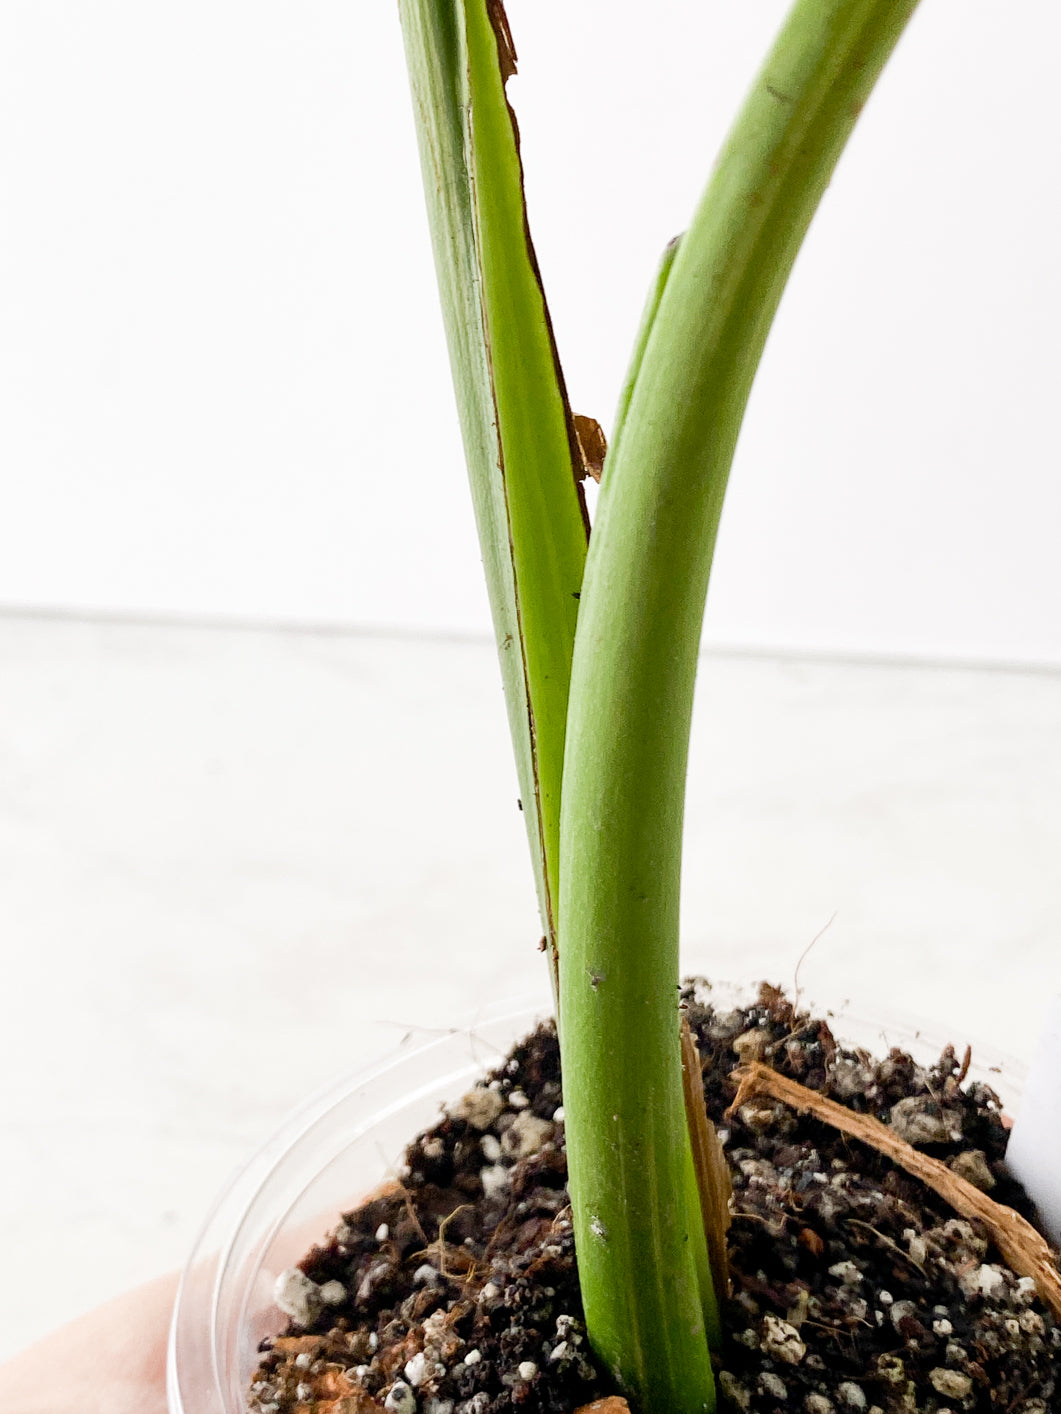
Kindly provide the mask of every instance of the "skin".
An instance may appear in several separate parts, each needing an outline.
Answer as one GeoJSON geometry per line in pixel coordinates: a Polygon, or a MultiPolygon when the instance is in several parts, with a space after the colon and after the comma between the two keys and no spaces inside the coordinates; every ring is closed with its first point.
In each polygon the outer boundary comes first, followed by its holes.
{"type": "Polygon", "coordinates": [[[173,1273],[127,1293],[39,1341],[0,1368],[0,1408],[7,1414],[167,1414],[165,1372],[168,1331],[179,1278],[173,1273]]]}

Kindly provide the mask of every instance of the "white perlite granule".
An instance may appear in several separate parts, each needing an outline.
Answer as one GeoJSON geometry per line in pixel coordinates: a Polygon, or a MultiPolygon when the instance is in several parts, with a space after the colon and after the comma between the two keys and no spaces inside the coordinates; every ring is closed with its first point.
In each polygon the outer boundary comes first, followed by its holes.
{"type": "Polygon", "coordinates": [[[416,1397],[411,1388],[402,1381],[396,1381],[387,1396],[384,1405],[385,1409],[394,1411],[394,1414],[413,1414],[416,1409],[416,1397]]]}
{"type": "Polygon", "coordinates": [[[480,1178],[483,1186],[484,1196],[488,1199],[496,1196],[508,1188],[510,1181],[510,1171],[500,1163],[484,1168],[480,1171],[480,1178]]]}
{"type": "Polygon", "coordinates": [[[550,1121],[541,1120],[528,1111],[522,1111],[517,1115],[505,1133],[501,1142],[505,1152],[517,1158],[526,1157],[540,1149],[545,1140],[553,1133],[553,1127],[550,1121]]]}
{"type": "Polygon", "coordinates": [[[452,1110],[455,1117],[464,1119],[474,1128],[481,1131],[488,1129],[496,1120],[504,1107],[503,1097],[496,1091],[479,1086],[466,1093],[457,1103],[452,1110]]]}
{"type": "Polygon", "coordinates": [[[787,1364],[798,1364],[806,1353],[806,1346],[802,1341],[795,1327],[771,1314],[764,1316],[761,1338],[762,1350],[787,1364]]]}
{"type": "Polygon", "coordinates": [[[292,1267],[281,1272],[274,1285],[274,1301],[279,1310],[297,1324],[303,1326],[310,1324],[322,1304],[321,1288],[298,1268],[292,1267]]]}

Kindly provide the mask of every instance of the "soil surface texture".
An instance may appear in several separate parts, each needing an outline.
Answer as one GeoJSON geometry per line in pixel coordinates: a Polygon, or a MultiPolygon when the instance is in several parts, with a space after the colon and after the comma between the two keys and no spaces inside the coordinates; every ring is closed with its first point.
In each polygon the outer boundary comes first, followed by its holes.
{"type": "MultiPolygon", "coordinates": [[[[706,983],[686,986],[682,1000],[702,1058],[707,1111],[719,1130],[732,1175],[734,1216],[728,1237],[732,1297],[723,1304],[724,1347],[716,1367],[721,1407],[753,1414],[1042,1414],[1061,1409],[1061,1333],[1029,1280],[1010,1272],[977,1224],[957,1218],[943,1200],[870,1148],[769,1099],[756,1099],[725,1120],[737,1089],[731,1072],[755,1059],[855,1110],[873,1115],[995,1197],[1029,1216],[1028,1204],[1003,1165],[1007,1136],[998,1099],[988,1085],[965,1082],[964,1068],[950,1047],[930,1069],[895,1049],[882,1059],[838,1047],[826,1022],[796,1012],[780,992],[765,986],[754,1007],[716,1011],[706,983]]],[[[558,1045],[553,1029],[543,1026],[408,1148],[400,1177],[354,1213],[277,1284],[277,1303],[290,1321],[284,1335],[264,1342],[247,1408],[254,1414],[486,1414],[567,1414],[612,1393],[587,1344],[579,1299],[568,1197],[558,1045]]]]}

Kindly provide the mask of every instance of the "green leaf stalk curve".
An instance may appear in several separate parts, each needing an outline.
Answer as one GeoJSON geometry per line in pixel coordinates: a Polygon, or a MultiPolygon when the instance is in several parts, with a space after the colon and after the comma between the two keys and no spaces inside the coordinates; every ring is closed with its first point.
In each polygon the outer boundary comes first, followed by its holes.
{"type": "Polygon", "coordinates": [[[696,1213],[687,1199],[688,1141],[683,1119],[677,1006],[680,863],[688,740],[698,648],[710,566],[728,473],[746,401],[770,324],[799,245],[854,122],[917,0],[797,0],[731,132],[689,230],[676,251],[638,353],[622,428],[606,463],[582,595],[573,666],[562,799],[559,932],[564,1104],[579,1270],[591,1342],[638,1409],[695,1414],[715,1406],[697,1263],[696,1213]]]}

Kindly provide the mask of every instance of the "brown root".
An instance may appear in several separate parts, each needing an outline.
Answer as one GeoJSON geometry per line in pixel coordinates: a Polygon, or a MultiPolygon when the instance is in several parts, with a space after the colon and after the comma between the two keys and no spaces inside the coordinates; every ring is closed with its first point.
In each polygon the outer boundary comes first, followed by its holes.
{"type": "Polygon", "coordinates": [[[896,1135],[891,1128],[871,1116],[859,1114],[757,1062],[740,1067],[734,1074],[740,1087],[726,1114],[730,1116],[749,1100],[764,1095],[823,1122],[880,1152],[942,1197],[960,1216],[981,1221],[1010,1270],[1033,1279],[1038,1294],[1057,1319],[1061,1320],[1061,1278],[1046,1240],[1014,1210],[997,1202],[952,1171],[944,1163],[917,1150],[896,1135]]]}

